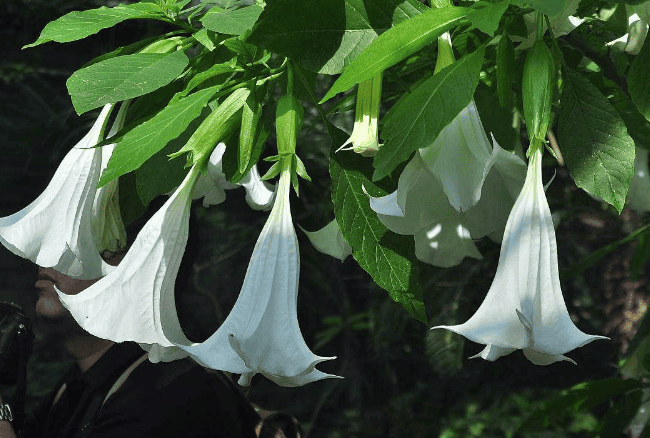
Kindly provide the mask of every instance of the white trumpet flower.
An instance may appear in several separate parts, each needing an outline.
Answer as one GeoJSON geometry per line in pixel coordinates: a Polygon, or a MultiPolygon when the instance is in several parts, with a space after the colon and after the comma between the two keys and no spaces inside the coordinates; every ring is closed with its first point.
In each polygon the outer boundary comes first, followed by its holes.
{"type": "Polygon", "coordinates": [[[47,187],[36,200],[15,214],[0,219],[0,243],[16,255],[30,260],[39,266],[52,268],[71,277],[81,279],[96,279],[111,271],[114,268],[103,261],[96,247],[92,231],[92,210],[101,169],[102,153],[101,148],[93,148],[101,139],[113,104],[106,104],[91,129],[65,156],[47,187]]]}
{"type": "Polygon", "coordinates": [[[532,153],[524,186],[511,212],[506,225],[497,272],[485,299],[475,314],[465,324],[433,327],[448,329],[478,343],[486,344],[485,349],[475,356],[492,361],[517,349],[522,349],[525,356],[534,364],[545,365],[562,360],[574,362],[563,354],[597,339],[607,339],[601,336],[587,335],[578,329],[569,316],[560,287],[555,234],[551,215],[543,187],[541,170],[542,152],[540,148],[532,153]]]}
{"type": "Polygon", "coordinates": [[[431,172],[420,156],[422,150],[416,153],[400,176],[397,190],[391,194],[380,198],[370,198],[370,205],[384,225],[395,233],[406,235],[414,235],[416,255],[419,260],[436,266],[445,267],[456,266],[466,257],[483,258],[472,240],[487,236],[499,242],[510,209],[523,183],[526,166],[520,158],[502,149],[495,141],[491,169],[484,181],[481,197],[475,205],[466,211],[460,213],[450,204],[442,183],[435,173],[431,172]]]}
{"type": "Polygon", "coordinates": [[[232,310],[220,328],[205,342],[183,348],[198,362],[208,367],[242,374],[239,384],[248,385],[253,374],[260,373],[281,386],[297,386],[328,377],[337,377],[315,370],[317,363],[334,358],[316,356],[311,352],[305,343],[299,328],[297,316],[297,302],[299,271],[299,256],[297,239],[292,221],[289,203],[290,181],[290,169],[287,165],[281,174],[276,201],[265,225],[255,245],[240,294],[232,310]]]}
{"type": "Polygon", "coordinates": [[[638,212],[645,212],[650,211],[650,175],[648,163],[648,158],[649,154],[648,150],[636,147],[635,164],[635,172],[630,184],[627,199],[628,206],[632,209],[638,212]]]}
{"type": "Polygon", "coordinates": [[[424,163],[432,174],[436,175],[441,181],[445,192],[452,206],[459,211],[466,211],[476,204],[480,198],[484,182],[497,156],[498,149],[492,147],[481,123],[474,101],[471,101],[440,133],[431,146],[421,149],[420,154],[424,163]]]}
{"type": "Polygon", "coordinates": [[[176,344],[191,345],[190,341],[184,336],[177,317],[174,295],[174,284],[187,241],[189,222],[191,194],[199,174],[199,166],[195,165],[178,188],[159,210],[149,219],[120,263],[113,271],[77,295],[67,295],[57,290],[61,301],[82,328],[95,336],[117,342],[134,341],[139,343],[150,352],[152,362],[172,360],[186,354],[177,348],[176,344]]]}

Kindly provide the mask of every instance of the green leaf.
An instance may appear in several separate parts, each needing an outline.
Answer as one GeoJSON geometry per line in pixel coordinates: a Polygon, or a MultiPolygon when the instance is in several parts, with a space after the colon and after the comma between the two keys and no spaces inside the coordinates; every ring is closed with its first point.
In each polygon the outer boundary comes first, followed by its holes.
{"type": "Polygon", "coordinates": [[[291,58],[313,71],[325,74],[338,74],[380,34],[397,24],[417,15],[425,8],[416,1],[405,0],[276,0],[267,4],[254,29],[247,41],[265,48],[271,51],[291,58]]]}
{"type": "Polygon", "coordinates": [[[102,106],[107,103],[113,103],[144,95],[164,86],[178,77],[188,64],[189,60],[181,50],[168,54],[140,53],[108,59],[77,71],[69,78],[66,84],[76,111],[80,114],[102,106]]]}
{"type": "Polygon", "coordinates": [[[257,144],[261,134],[263,122],[261,119],[263,107],[261,102],[257,98],[255,93],[251,93],[248,97],[246,102],[242,109],[242,120],[239,138],[239,148],[237,169],[239,173],[244,174],[249,168],[249,163],[251,160],[253,150],[257,144]]]}
{"type": "Polygon", "coordinates": [[[256,5],[251,5],[246,7],[238,9],[223,9],[216,6],[212,7],[208,12],[201,20],[204,27],[215,32],[231,35],[240,35],[252,28],[255,23],[264,9],[256,5]]]}
{"type": "Polygon", "coordinates": [[[166,107],[153,117],[116,139],[117,145],[99,181],[99,187],[120,176],[136,169],[157,152],[163,148],[167,143],[180,135],[195,118],[199,116],[216,91],[216,87],[197,92],[166,107]]]}
{"type": "Polygon", "coordinates": [[[416,150],[431,145],[442,129],[446,126],[470,103],[478,82],[484,55],[484,48],[482,47],[476,51],[445,68],[417,87],[410,94],[406,94],[398,101],[385,122],[381,135],[385,142],[374,159],[375,172],[373,176],[374,181],[380,179],[391,173],[397,165],[404,161],[416,150]]]}
{"type": "Polygon", "coordinates": [[[414,318],[426,323],[426,315],[419,283],[419,266],[414,254],[414,241],[412,236],[402,236],[389,231],[380,221],[374,211],[370,208],[369,199],[363,188],[372,189],[374,193],[381,191],[369,180],[372,170],[368,160],[353,153],[334,153],[335,148],[343,142],[346,135],[341,133],[340,138],[333,139],[335,145],[330,156],[330,172],[332,180],[332,198],[336,218],[344,238],[353,247],[353,256],[360,266],[369,273],[377,284],[388,291],[391,298],[402,305],[414,318]]]}
{"type": "Polygon", "coordinates": [[[458,7],[448,7],[441,9],[430,10],[397,25],[374,40],[345,70],[322,99],[321,103],[329,99],[339,92],[343,92],[360,82],[375,76],[424,47],[451,28],[462,23],[469,9],[458,7]]]}
{"type": "Polygon", "coordinates": [[[628,78],[629,92],[633,101],[642,115],[648,120],[650,120],[650,43],[646,42],[639,53],[635,58],[631,64],[628,78]]]}
{"type": "Polygon", "coordinates": [[[577,185],[593,195],[601,198],[612,205],[620,212],[624,205],[630,182],[634,172],[634,142],[627,132],[624,122],[605,96],[587,79],[577,72],[566,67],[564,78],[565,82],[561,98],[559,122],[559,143],[565,160],[577,185]]]}
{"type": "Polygon", "coordinates": [[[500,2],[492,4],[485,2],[478,2],[467,15],[468,20],[480,30],[490,36],[494,36],[494,33],[498,27],[500,20],[510,3],[510,0],[504,0],[500,2]]]}
{"type": "Polygon", "coordinates": [[[23,48],[33,47],[51,41],[62,43],[79,40],[129,19],[162,19],[162,12],[158,5],[148,2],[142,2],[128,5],[119,5],[112,8],[102,7],[85,11],[73,11],[47,24],[36,41],[23,47],[23,48]]]}

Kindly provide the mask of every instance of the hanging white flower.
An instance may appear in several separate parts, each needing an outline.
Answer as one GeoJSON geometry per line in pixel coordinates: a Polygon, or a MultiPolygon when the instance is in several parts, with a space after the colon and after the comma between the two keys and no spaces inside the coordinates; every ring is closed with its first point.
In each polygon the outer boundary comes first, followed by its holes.
{"type": "Polygon", "coordinates": [[[15,214],[0,219],[0,243],[16,255],[23,257],[42,267],[50,267],[73,278],[84,279],[97,279],[114,268],[103,261],[96,247],[91,224],[93,215],[92,210],[101,169],[102,153],[101,148],[93,148],[101,139],[113,104],[106,104],[89,132],[67,153],[47,187],[36,200],[15,214]]]}
{"type": "Polygon", "coordinates": [[[289,205],[290,179],[290,167],[286,165],[281,174],[276,201],[255,246],[239,297],[230,313],[220,328],[205,342],[183,348],[198,362],[211,368],[225,370],[242,375],[239,384],[248,385],[253,374],[260,373],[281,386],[297,386],[328,377],[337,377],[315,370],[317,363],[334,358],[320,357],[312,353],[305,343],[298,325],[297,314],[297,302],[299,271],[299,259],[298,246],[289,205]]]}
{"type": "Polygon", "coordinates": [[[517,349],[522,349],[525,356],[532,362],[539,365],[545,365],[562,360],[572,361],[563,354],[597,339],[607,339],[601,336],[588,335],[579,330],[572,321],[566,308],[560,287],[555,234],[551,215],[542,183],[541,167],[542,151],[539,147],[531,156],[524,186],[509,216],[504,235],[497,272],[485,299],[475,314],[465,324],[433,327],[447,329],[462,335],[468,339],[487,346],[477,356],[492,361],[517,349]]]}
{"type": "Polygon", "coordinates": [[[77,295],[67,295],[57,290],[60,300],[83,329],[95,336],[117,342],[134,341],[139,343],[150,352],[150,359],[155,362],[175,359],[182,355],[176,344],[191,345],[190,341],[184,335],[177,317],[174,295],[174,284],[187,241],[192,190],[200,172],[200,166],[194,165],[178,188],[159,210],[149,219],[120,263],[113,271],[77,295]]]}

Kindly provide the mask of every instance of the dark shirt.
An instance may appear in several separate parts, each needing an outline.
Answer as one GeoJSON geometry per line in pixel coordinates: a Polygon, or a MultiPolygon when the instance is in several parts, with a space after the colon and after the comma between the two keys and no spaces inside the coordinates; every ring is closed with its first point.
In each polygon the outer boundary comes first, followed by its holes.
{"type": "Polygon", "coordinates": [[[23,438],[42,437],[71,438],[87,437],[91,438],[116,437],[122,438],[143,437],[254,437],[249,409],[245,401],[223,374],[218,375],[208,372],[188,359],[155,364],[145,360],[133,371],[119,389],[102,404],[107,393],[124,371],[145,353],[136,343],[127,343],[113,345],[90,369],[82,374],[76,365],[68,372],[54,390],[35,411],[34,415],[19,435],[23,438]],[[51,406],[63,382],[66,388],[57,403],[51,406]]]}

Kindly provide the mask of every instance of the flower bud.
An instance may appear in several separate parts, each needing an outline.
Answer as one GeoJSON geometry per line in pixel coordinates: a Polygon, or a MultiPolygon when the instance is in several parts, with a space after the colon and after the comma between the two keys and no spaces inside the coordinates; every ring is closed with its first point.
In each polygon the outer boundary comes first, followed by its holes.
{"type": "Polygon", "coordinates": [[[529,52],[526,58],[523,70],[523,79],[522,84],[524,115],[526,122],[529,137],[531,141],[535,139],[543,141],[548,130],[551,114],[551,107],[555,77],[555,67],[551,53],[542,40],[538,39],[529,52]]]}

